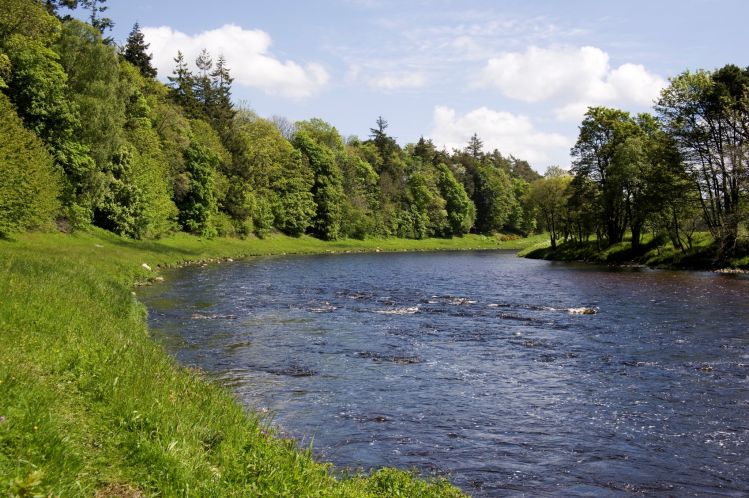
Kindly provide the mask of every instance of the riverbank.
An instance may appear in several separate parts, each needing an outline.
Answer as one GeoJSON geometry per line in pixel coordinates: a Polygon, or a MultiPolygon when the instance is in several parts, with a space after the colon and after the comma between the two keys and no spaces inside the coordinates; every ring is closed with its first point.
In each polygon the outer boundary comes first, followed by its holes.
{"type": "Polygon", "coordinates": [[[717,248],[708,233],[699,233],[694,235],[692,248],[681,250],[675,247],[670,243],[657,245],[650,237],[645,237],[639,251],[634,252],[628,240],[605,248],[600,249],[595,241],[580,243],[567,242],[559,245],[553,250],[548,243],[527,247],[520,250],[519,255],[523,257],[556,261],[576,261],[615,265],[636,264],[654,268],[711,271],[727,273],[739,273],[749,270],[749,254],[741,253],[727,261],[722,261],[717,258],[717,248]]]}
{"type": "Polygon", "coordinates": [[[299,450],[294,442],[271,436],[268,427],[253,414],[249,414],[224,390],[204,380],[200,373],[181,368],[149,337],[145,309],[138,299],[133,284],[159,280],[158,268],[196,262],[219,262],[226,259],[260,255],[368,251],[499,249],[519,249],[538,240],[524,239],[501,241],[493,237],[469,236],[458,239],[337,241],[325,242],[311,238],[223,239],[203,240],[183,234],[155,241],[130,241],[100,230],[70,235],[30,233],[0,244],[0,447],[0,492],[15,496],[177,496],[461,496],[460,492],[443,480],[427,482],[413,478],[409,473],[386,469],[369,476],[334,477],[331,467],[313,460],[309,451],[299,450]]]}

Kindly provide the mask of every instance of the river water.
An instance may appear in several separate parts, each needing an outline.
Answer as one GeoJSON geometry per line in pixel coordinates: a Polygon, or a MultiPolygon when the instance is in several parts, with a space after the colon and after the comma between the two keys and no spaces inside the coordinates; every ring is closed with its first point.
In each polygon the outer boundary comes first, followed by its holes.
{"type": "Polygon", "coordinates": [[[473,496],[748,496],[749,485],[749,279],[708,273],[609,268],[520,259],[508,252],[363,254],[260,258],[220,265],[179,269],[166,273],[166,282],[146,290],[141,296],[149,309],[149,322],[165,346],[182,364],[198,366],[232,389],[249,408],[265,412],[274,425],[341,469],[368,469],[384,466],[415,469],[425,475],[442,475],[473,496]],[[594,309],[597,314],[576,314],[578,308],[594,309]]]}

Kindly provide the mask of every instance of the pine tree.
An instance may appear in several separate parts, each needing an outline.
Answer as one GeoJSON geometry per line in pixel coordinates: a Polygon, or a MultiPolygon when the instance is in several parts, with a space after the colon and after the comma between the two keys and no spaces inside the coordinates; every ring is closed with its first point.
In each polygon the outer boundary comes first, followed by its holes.
{"type": "Polygon", "coordinates": [[[475,159],[479,159],[482,154],[483,142],[475,132],[470,139],[468,145],[466,149],[469,154],[475,159]]]}
{"type": "Polygon", "coordinates": [[[213,91],[211,78],[211,74],[213,66],[213,62],[209,52],[204,48],[196,59],[195,63],[199,73],[193,78],[193,93],[197,102],[201,106],[202,115],[205,116],[209,114],[209,109],[213,103],[213,91]]]}
{"type": "Polygon", "coordinates": [[[138,23],[136,21],[128,37],[123,53],[124,58],[138,68],[141,74],[147,78],[155,78],[157,74],[157,70],[151,65],[152,55],[146,52],[150,45],[145,42],[144,36],[138,23]]]}
{"type": "Polygon", "coordinates": [[[230,75],[225,59],[222,54],[218,59],[214,70],[210,73],[211,79],[211,97],[207,103],[207,112],[215,128],[221,133],[224,134],[236,114],[231,101],[231,86],[233,79],[230,75]]]}
{"type": "Polygon", "coordinates": [[[170,83],[172,99],[185,110],[188,116],[194,116],[199,113],[198,106],[194,92],[195,77],[189,69],[182,53],[179,50],[174,60],[176,66],[173,71],[173,76],[167,77],[170,83]]]}

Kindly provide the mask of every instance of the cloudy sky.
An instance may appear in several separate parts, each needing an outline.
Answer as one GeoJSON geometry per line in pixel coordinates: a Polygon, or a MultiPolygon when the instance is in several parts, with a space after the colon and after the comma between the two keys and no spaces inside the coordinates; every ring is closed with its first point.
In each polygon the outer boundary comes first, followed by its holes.
{"type": "Polygon", "coordinates": [[[589,105],[610,105],[634,112],[648,111],[667,79],[687,69],[713,69],[727,63],[749,66],[745,24],[749,14],[749,3],[744,0],[553,1],[385,0],[248,1],[238,0],[110,0],[108,15],[115,20],[114,38],[122,43],[136,20],[142,26],[161,79],[171,74],[177,49],[191,60],[205,47],[216,57],[223,54],[235,79],[234,99],[266,117],[277,115],[295,120],[319,117],[334,124],[343,135],[366,137],[380,114],[389,122],[388,131],[402,144],[416,141],[422,134],[441,146],[462,148],[475,131],[487,146],[529,161],[541,173],[552,163],[569,168],[569,149],[574,142],[582,114],[589,105]]]}

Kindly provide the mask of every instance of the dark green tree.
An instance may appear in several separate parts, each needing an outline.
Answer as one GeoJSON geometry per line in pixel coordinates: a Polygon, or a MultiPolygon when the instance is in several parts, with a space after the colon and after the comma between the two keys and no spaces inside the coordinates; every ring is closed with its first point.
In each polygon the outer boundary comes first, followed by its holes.
{"type": "Polygon", "coordinates": [[[226,136],[236,113],[231,98],[231,86],[233,82],[230,72],[223,55],[220,55],[213,70],[210,74],[211,80],[211,97],[205,100],[207,114],[211,121],[215,129],[219,132],[221,136],[226,136]]]}
{"type": "Polygon", "coordinates": [[[215,168],[218,162],[218,158],[205,148],[194,141],[185,152],[185,163],[189,184],[186,194],[178,204],[179,212],[179,222],[185,230],[206,237],[212,237],[216,235],[216,231],[213,221],[217,208],[214,190],[214,182],[215,168]]]}
{"type": "Polygon", "coordinates": [[[157,75],[157,70],[151,65],[152,55],[147,52],[150,45],[145,42],[144,36],[137,21],[131,31],[126,42],[123,52],[123,57],[137,68],[144,77],[149,78],[155,78],[157,75]]]}
{"type": "Polygon", "coordinates": [[[103,195],[94,208],[94,224],[121,235],[139,239],[144,236],[147,228],[147,221],[146,214],[147,206],[143,191],[135,184],[131,165],[132,155],[132,150],[124,146],[114,154],[110,163],[103,173],[106,183],[103,195]]]}
{"type": "Polygon", "coordinates": [[[479,160],[481,159],[483,146],[483,141],[479,139],[478,135],[475,132],[470,139],[466,150],[474,159],[479,160]]]}
{"type": "Polygon", "coordinates": [[[173,71],[172,76],[168,76],[170,90],[170,94],[174,102],[180,106],[188,117],[200,117],[199,106],[194,92],[195,80],[195,76],[189,68],[181,51],[178,51],[177,55],[174,59],[176,65],[173,71]]]}

